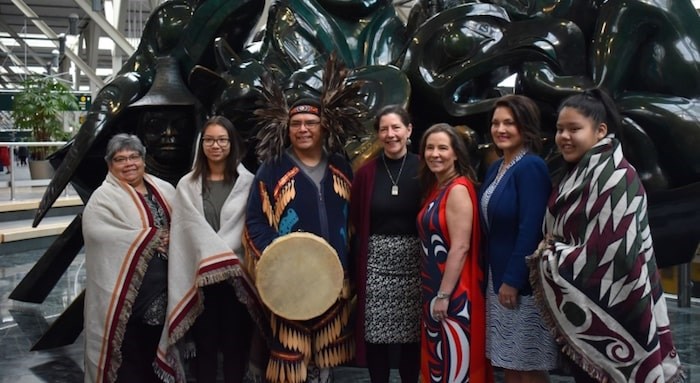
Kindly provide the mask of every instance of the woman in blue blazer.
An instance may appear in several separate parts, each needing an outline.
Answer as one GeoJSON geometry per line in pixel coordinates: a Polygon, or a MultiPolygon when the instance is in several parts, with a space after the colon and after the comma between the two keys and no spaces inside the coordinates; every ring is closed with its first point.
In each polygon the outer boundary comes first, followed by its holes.
{"type": "Polygon", "coordinates": [[[543,321],[535,302],[529,282],[529,272],[525,258],[534,252],[542,236],[542,222],[551,188],[551,183],[546,164],[536,153],[541,147],[539,131],[540,117],[539,109],[533,101],[526,97],[517,95],[507,95],[496,101],[491,122],[491,135],[494,143],[503,156],[489,167],[479,197],[483,237],[483,249],[489,268],[488,286],[486,292],[487,329],[486,334],[486,354],[492,365],[504,369],[505,382],[549,382],[549,376],[547,371],[556,367],[557,349],[554,341],[543,321]]]}

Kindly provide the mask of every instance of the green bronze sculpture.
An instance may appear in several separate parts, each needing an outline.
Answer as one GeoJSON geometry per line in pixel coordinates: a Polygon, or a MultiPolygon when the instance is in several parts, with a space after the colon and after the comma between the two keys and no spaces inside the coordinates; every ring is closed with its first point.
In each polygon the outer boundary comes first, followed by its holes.
{"type": "MultiPolygon", "coordinates": [[[[513,74],[518,75],[515,90],[536,100],[544,112],[545,130],[553,133],[554,112],[561,98],[596,86],[611,92],[625,117],[624,148],[631,161],[637,168],[649,193],[651,223],[660,266],[688,262],[700,239],[700,27],[700,18],[689,0],[658,2],[631,0],[567,0],[419,1],[405,26],[389,0],[283,0],[272,3],[264,31],[254,30],[265,5],[259,0],[205,0],[197,2],[170,0],[156,8],[146,24],[140,46],[116,76],[95,97],[87,119],[72,142],[53,156],[58,169],[34,218],[36,226],[69,182],[74,185],[85,202],[107,172],[101,158],[108,138],[139,124],[128,124],[134,105],[148,93],[157,75],[158,58],[167,57],[177,63],[177,75],[187,85],[204,115],[222,114],[230,118],[246,138],[253,141],[256,130],[251,118],[260,98],[260,78],[269,71],[282,80],[289,99],[319,91],[322,67],[332,51],[352,70],[349,81],[361,81],[370,112],[388,104],[407,104],[415,121],[415,138],[432,122],[447,122],[470,126],[479,141],[485,138],[492,102],[505,92],[498,84],[513,74]]],[[[41,302],[81,247],[80,230],[68,230],[47,252],[13,293],[13,299],[41,302]]],[[[57,324],[77,323],[82,310],[79,301],[63,315],[74,318],[57,324]]],[[[179,166],[159,170],[175,181],[184,169],[179,166]]],[[[70,336],[41,344],[46,348],[70,342],[70,336]]],[[[359,136],[352,149],[354,155],[366,149],[359,144],[367,139],[359,136]]],[[[254,157],[245,161],[250,168],[257,166],[254,157]]],[[[183,150],[183,155],[189,161],[192,151],[183,150]]],[[[189,137],[197,136],[197,121],[189,137]]],[[[133,132],[145,136],[145,127],[133,132]]]]}

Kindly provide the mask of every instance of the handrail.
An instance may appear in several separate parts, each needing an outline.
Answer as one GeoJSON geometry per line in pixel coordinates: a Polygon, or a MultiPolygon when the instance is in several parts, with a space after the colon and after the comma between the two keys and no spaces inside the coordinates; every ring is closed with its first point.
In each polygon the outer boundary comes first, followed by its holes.
{"type": "Polygon", "coordinates": [[[9,166],[10,170],[10,200],[13,201],[15,200],[15,185],[16,187],[14,165],[15,164],[14,153],[13,147],[25,146],[30,147],[46,147],[63,146],[68,142],[60,141],[56,141],[54,142],[0,142],[0,147],[4,146],[8,146],[10,148],[9,153],[10,162],[9,166]]]}

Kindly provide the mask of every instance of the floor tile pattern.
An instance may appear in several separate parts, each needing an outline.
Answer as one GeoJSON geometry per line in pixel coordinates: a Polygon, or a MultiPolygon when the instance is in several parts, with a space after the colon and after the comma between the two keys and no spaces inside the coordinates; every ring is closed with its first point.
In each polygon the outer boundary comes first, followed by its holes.
{"type": "MultiPolygon", "coordinates": [[[[77,383],[83,381],[82,364],[82,337],[78,338],[74,344],[46,351],[29,351],[55,318],[60,314],[81,291],[85,283],[84,255],[79,254],[43,304],[24,303],[7,299],[10,293],[41,255],[44,250],[34,250],[8,254],[0,254],[0,383],[35,383],[39,382],[66,383],[77,383]]],[[[690,308],[678,308],[674,300],[669,300],[669,312],[676,345],[687,372],[689,382],[700,381],[700,304],[696,303],[690,308]]],[[[335,370],[335,383],[370,382],[367,373],[363,368],[342,367],[335,370]]],[[[572,383],[574,379],[560,374],[552,374],[552,383],[572,383]]],[[[392,371],[392,382],[399,382],[397,372],[392,371]]],[[[497,373],[497,381],[502,382],[502,375],[497,373]]]]}

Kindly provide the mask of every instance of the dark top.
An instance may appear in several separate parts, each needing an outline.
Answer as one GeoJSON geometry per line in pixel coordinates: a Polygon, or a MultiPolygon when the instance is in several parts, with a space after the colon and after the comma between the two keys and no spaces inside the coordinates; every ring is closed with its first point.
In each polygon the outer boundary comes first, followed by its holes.
{"type": "MultiPolygon", "coordinates": [[[[130,322],[140,321],[144,320],[147,310],[151,310],[151,315],[163,316],[158,320],[161,324],[165,314],[165,307],[150,307],[159,296],[164,295],[167,290],[167,254],[156,251],[149,262],[136,298],[133,304],[132,314],[129,319],[130,322]]],[[[168,217],[163,207],[154,196],[152,188],[148,183],[146,186],[148,191],[143,200],[153,216],[154,226],[158,228],[169,228],[168,217]]],[[[162,306],[165,301],[157,304],[162,306]]],[[[148,320],[153,320],[153,318],[148,318],[148,320]]]]}
{"type": "Polygon", "coordinates": [[[204,217],[216,233],[220,228],[220,216],[221,210],[233,187],[235,182],[227,183],[222,180],[220,181],[208,181],[208,187],[203,188],[202,193],[204,217]]]}
{"type": "Polygon", "coordinates": [[[319,190],[316,184],[294,161],[286,151],[280,158],[274,161],[263,163],[258,170],[254,179],[246,210],[246,239],[248,253],[258,260],[266,247],[276,238],[297,231],[308,232],[322,237],[335,249],[343,267],[346,271],[349,263],[349,201],[352,178],[352,169],[346,159],[338,154],[329,154],[319,190]]]}
{"type": "Polygon", "coordinates": [[[417,235],[417,229],[415,223],[415,219],[420,208],[421,195],[420,190],[420,184],[417,177],[417,170],[420,162],[418,156],[412,153],[407,153],[406,160],[399,178],[399,172],[404,159],[390,159],[380,155],[377,159],[376,172],[374,178],[374,188],[372,192],[370,226],[370,234],[403,235],[417,235]],[[387,172],[387,167],[397,185],[399,191],[398,195],[392,195],[391,191],[393,184],[387,172]],[[385,168],[383,158],[386,162],[385,168]]]}

